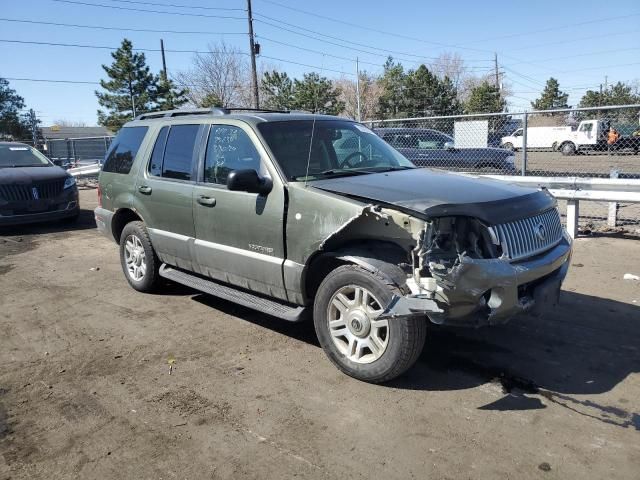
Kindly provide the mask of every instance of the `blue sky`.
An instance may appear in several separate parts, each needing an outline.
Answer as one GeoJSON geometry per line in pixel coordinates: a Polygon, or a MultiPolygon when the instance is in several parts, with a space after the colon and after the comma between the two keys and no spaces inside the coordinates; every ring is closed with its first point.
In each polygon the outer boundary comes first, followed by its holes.
{"type": "MultiPolygon", "coordinates": [[[[333,78],[354,74],[354,57],[359,56],[362,69],[378,73],[388,51],[402,52],[394,56],[419,63],[403,62],[408,69],[446,52],[458,52],[472,72],[481,73],[493,68],[493,54],[497,51],[500,68],[513,93],[508,102],[511,112],[530,107],[528,101],[536,97],[549,75],[558,78],[563,89],[570,93],[570,104],[576,104],[587,88],[597,89],[607,76],[609,82],[640,80],[640,3],[636,0],[619,0],[612,4],[600,1],[473,1],[443,2],[412,0],[394,2],[366,0],[331,0],[299,2],[292,0],[253,0],[256,34],[262,46],[263,61],[296,76],[315,69],[295,63],[323,67],[323,75],[333,78]],[[340,23],[323,17],[338,19],[347,23],[340,23]],[[294,9],[312,12],[315,16],[294,9]]],[[[6,41],[62,43],[117,47],[123,37],[131,38],[136,48],[157,49],[162,37],[168,50],[206,50],[208,45],[221,41],[248,50],[246,0],[69,0],[83,4],[52,0],[1,0],[0,18],[122,28],[202,32],[192,34],[141,32],[62,27],[0,20],[0,77],[96,82],[105,76],[100,64],[111,62],[109,50],[25,44],[6,41]],[[214,7],[231,10],[215,10],[164,6],[160,4],[214,7]],[[150,13],[127,9],[166,11],[174,14],[150,13]],[[86,4],[104,5],[117,8],[94,7],[86,4]]],[[[60,118],[95,124],[98,105],[94,93],[97,85],[10,80],[11,84],[39,114],[45,126],[60,118]]],[[[193,53],[167,52],[169,74],[189,68],[193,53]]],[[[159,52],[145,52],[152,70],[160,71],[161,61],[159,52]]]]}

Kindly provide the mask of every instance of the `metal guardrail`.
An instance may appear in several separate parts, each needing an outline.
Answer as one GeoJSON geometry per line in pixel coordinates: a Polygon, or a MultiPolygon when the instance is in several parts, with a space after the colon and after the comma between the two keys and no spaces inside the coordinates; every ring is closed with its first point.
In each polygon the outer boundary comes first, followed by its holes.
{"type": "Polygon", "coordinates": [[[96,176],[101,170],[101,166],[97,163],[93,164],[67,169],[67,172],[71,175],[75,177],[96,176]]]}
{"type": "Polygon", "coordinates": [[[575,238],[578,232],[579,208],[580,201],[601,201],[610,202],[608,223],[611,227],[616,225],[617,202],[632,203],[640,203],[640,179],[593,178],[571,177],[531,177],[500,175],[482,175],[482,177],[491,178],[523,186],[545,188],[557,198],[567,201],[567,230],[571,237],[575,238]]]}

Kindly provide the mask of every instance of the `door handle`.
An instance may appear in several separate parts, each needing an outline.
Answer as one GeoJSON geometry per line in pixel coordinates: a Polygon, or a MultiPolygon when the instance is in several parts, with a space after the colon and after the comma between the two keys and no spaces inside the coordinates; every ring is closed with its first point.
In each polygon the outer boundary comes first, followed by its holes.
{"type": "Polygon", "coordinates": [[[148,186],[144,185],[138,186],[139,193],[147,194],[147,195],[152,193],[152,188],[148,186]]]}
{"type": "Polygon", "coordinates": [[[197,198],[197,202],[202,205],[212,207],[216,205],[216,199],[212,197],[204,196],[200,196],[197,198]]]}

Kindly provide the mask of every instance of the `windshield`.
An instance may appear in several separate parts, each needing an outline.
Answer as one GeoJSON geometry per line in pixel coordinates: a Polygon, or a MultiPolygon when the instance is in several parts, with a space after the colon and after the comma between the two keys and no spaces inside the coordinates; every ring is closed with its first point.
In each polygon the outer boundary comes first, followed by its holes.
{"type": "Polygon", "coordinates": [[[291,181],[315,180],[332,176],[356,175],[399,169],[414,168],[413,164],[374,133],[362,125],[348,121],[336,120],[315,120],[296,121],[268,122],[259,124],[258,128],[286,176],[291,181]]]}
{"type": "Polygon", "coordinates": [[[43,166],[50,166],[51,162],[46,157],[36,150],[26,145],[14,144],[0,144],[0,168],[43,166]]]}

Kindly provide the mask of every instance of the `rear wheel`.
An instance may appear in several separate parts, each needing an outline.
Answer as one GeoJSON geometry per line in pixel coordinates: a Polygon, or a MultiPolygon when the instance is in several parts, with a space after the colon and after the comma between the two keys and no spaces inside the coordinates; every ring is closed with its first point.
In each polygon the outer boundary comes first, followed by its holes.
{"type": "Polygon", "coordinates": [[[427,318],[406,318],[378,319],[380,315],[389,304],[395,293],[400,294],[397,286],[386,281],[381,277],[354,265],[346,265],[336,269],[329,274],[320,285],[314,302],[314,321],[316,333],[320,343],[330,360],[343,372],[357,379],[374,383],[380,383],[392,380],[406,371],[415,363],[423,348],[426,336],[427,318]]]}
{"type": "Polygon", "coordinates": [[[571,142],[565,142],[560,146],[560,150],[563,155],[567,156],[574,155],[576,152],[576,145],[571,142]]]}
{"type": "Polygon", "coordinates": [[[503,143],[502,148],[510,151],[514,151],[514,147],[512,143],[508,142],[504,144],[503,143]]]}
{"type": "Polygon", "coordinates": [[[157,287],[160,278],[159,273],[160,261],[154,251],[149,238],[147,230],[142,221],[135,221],[127,224],[123,230],[120,239],[120,251],[121,263],[126,279],[133,288],[141,292],[151,292],[157,287]]]}

